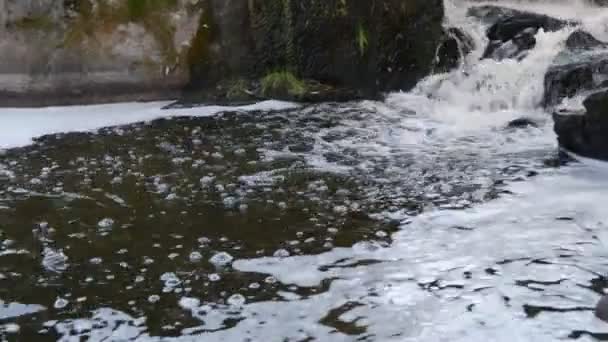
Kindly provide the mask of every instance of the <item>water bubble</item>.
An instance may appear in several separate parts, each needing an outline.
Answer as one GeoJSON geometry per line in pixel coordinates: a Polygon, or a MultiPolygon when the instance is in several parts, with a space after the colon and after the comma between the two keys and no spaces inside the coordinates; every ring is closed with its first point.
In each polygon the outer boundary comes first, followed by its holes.
{"type": "Polygon", "coordinates": [[[148,297],[148,301],[149,303],[153,303],[153,304],[158,302],[160,300],[160,296],[158,295],[152,295],[148,297]]]}
{"type": "Polygon", "coordinates": [[[243,295],[239,294],[234,294],[228,298],[227,301],[228,304],[234,306],[241,306],[245,304],[246,303],[246,299],[243,295]]]}
{"type": "Polygon", "coordinates": [[[60,273],[64,271],[69,267],[67,263],[68,257],[60,250],[55,250],[49,247],[45,247],[42,253],[43,255],[42,265],[46,269],[53,272],[60,273]]]}
{"type": "Polygon", "coordinates": [[[199,262],[202,258],[203,257],[201,253],[196,251],[195,251],[191,253],[190,252],[189,258],[190,262],[199,262]]]}
{"type": "Polygon", "coordinates": [[[63,298],[59,297],[58,297],[54,303],[54,305],[53,305],[55,309],[62,309],[66,307],[69,303],[69,301],[63,298]]]}
{"type": "Polygon", "coordinates": [[[207,186],[214,182],[215,178],[216,177],[209,176],[205,176],[200,179],[201,186],[207,186]]]}
{"type": "Polygon", "coordinates": [[[105,218],[100,221],[97,224],[99,228],[104,229],[111,229],[114,224],[114,220],[110,218],[105,218]]]}
{"type": "Polygon", "coordinates": [[[384,238],[388,236],[388,233],[384,232],[386,231],[378,231],[374,234],[379,238],[384,238]]]}
{"type": "Polygon", "coordinates": [[[172,260],[179,256],[179,254],[177,253],[172,253],[168,255],[168,258],[172,260]]]}
{"type": "Polygon", "coordinates": [[[5,333],[10,334],[15,334],[19,333],[20,329],[20,327],[18,324],[14,323],[8,323],[3,325],[2,329],[5,333]]]}
{"type": "Polygon", "coordinates": [[[219,274],[215,273],[208,275],[208,279],[213,282],[219,281],[221,278],[219,274]]]}
{"type": "Polygon", "coordinates": [[[274,257],[283,258],[288,257],[290,256],[290,252],[284,249],[280,249],[276,251],[275,251],[273,255],[274,257]]]}
{"type": "Polygon", "coordinates": [[[162,275],[161,274],[160,280],[164,282],[165,288],[168,292],[169,292],[181,284],[181,280],[179,279],[175,273],[169,272],[167,272],[162,275]]]}
{"type": "Polygon", "coordinates": [[[98,257],[94,257],[89,260],[90,263],[94,265],[98,265],[102,263],[102,258],[98,257]]]}
{"type": "Polygon", "coordinates": [[[226,208],[233,208],[236,206],[237,200],[235,197],[230,196],[223,199],[223,203],[226,208]]]}
{"type": "Polygon", "coordinates": [[[182,308],[188,310],[193,310],[199,307],[200,305],[200,300],[195,298],[188,297],[184,297],[179,300],[179,301],[178,305],[182,308]]]}
{"type": "Polygon", "coordinates": [[[209,262],[217,267],[224,267],[230,264],[231,264],[234,259],[231,255],[225,252],[220,252],[210,257],[209,262]]]}
{"type": "Polygon", "coordinates": [[[334,213],[341,215],[345,215],[348,211],[348,208],[346,206],[340,205],[339,206],[335,206],[333,209],[334,213]]]}

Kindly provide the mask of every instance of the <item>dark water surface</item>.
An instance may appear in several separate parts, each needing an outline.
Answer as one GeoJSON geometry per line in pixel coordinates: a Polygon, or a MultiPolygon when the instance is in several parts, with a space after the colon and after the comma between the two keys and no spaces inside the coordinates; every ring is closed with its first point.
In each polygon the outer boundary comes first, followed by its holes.
{"type": "MultiPolygon", "coordinates": [[[[406,150],[387,153],[369,153],[352,142],[377,141],[379,130],[365,126],[370,114],[359,108],[325,106],[269,113],[227,113],[211,118],[177,118],[103,129],[96,133],[69,133],[41,137],[31,146],[8,150],[0,156],[0,297],[5,303],[5,337],[10,340],[49,341],[72,334],[79,339],[92,335],[98,325],[109,324],[101,320],[58,333],[54,322],[86,317],[104,307],[145,319],[140,322],[150,336],[170,336],[232,328],[240,322],[238,316],[205,327],[205,312],[194,315],[184,309],[183,297],[196,298],[212,306],[234,303],[286,300],[280,293],[288,292],[305,297],[326,291],[330,281],[309,288],[280,283],[270,275],[234,271],[230,266],[232,260],[259,257],[316,254],[368,240],[387,246],[400,221],[378,216],[383,211],[401,211],[414,216],[426,207],[468,208],[471,204],[498,196],[504,180],[523,180],[534,175],[554,153],[543,149],[512,156],[513,162],[476,166],[479,155],[413,155],[406,150]],[[38,305],[20,308],[7,303],[38,305]],[[472,181],[482,173],[485,182],[472,181]]],[[[329,312],[321,323],[348,335],[360,335],[366,330],[338,321],[341,311],[329,312]]]]}

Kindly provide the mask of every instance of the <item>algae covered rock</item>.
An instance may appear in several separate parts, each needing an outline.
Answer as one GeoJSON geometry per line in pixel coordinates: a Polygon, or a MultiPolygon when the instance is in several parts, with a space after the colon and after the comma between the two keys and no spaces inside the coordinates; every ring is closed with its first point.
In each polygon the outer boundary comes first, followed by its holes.
{"type": "Polygon", "coordinates": [[[314,81],[332,88],[350,89],[353,94],[370,95],[383,91],[409,88],[430,72],[438,46],[443,36],[441,24],[444,15],[442,1],[400,0],[361,1],[347,0],[280,0],[275,1],[259,0],[242,1],[232,0],[212,0],[205,5],[207,15],[203,15],[190,55],[191,71],[191,89],[211,87],[224,79],[237,77],[260,81],[279,70],[287,70],[297,78],[306,82],[314,81]]]}

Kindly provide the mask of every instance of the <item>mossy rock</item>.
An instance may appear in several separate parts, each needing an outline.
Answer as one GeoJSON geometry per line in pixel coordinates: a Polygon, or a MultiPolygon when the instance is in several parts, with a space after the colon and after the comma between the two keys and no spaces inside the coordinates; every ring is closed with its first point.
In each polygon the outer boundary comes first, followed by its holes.
{"type": "Polygon", "coordinates": [[[444,13],[442,0],[389,0],[367,1],[343,0],[251,0],[247,1],[225,0],[210,0],[205,3],[209,8],[193,45],[189,60],[193,85],[211,87],[223,79],[243,78],[250,80],[262,80],[270,76],[264,83],[273,84],[281,80],[293,86],[287,87],[267,87],[275,96],[290,97],[304,93],[293,79],[311,80],[336,88],[358,89],[359,93],[374,95],[382,91],[410,88],[423,77],[430,73],[437,48],[443,36],[442,24],[444,13]],[[274,74],[278,70],[289,70],[295,78],[274,74]]]}

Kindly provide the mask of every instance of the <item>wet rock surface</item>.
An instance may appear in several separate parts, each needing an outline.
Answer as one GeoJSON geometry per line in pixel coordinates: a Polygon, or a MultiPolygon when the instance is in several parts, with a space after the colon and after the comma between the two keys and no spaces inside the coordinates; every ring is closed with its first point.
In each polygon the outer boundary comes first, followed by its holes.
{"type": "Polygon", "coordinates": [[[466,55],[475,49],[475,43],[472,38],[459,28],[449,28],[444,32],[444,37],[438,48],[434,69],[434,72],[447,72],[461,65],[466,55]]]}
{"type": "Polygon", "coordinates": [[[577,51],[582,51],[608,47],[608,43],[603,42],[599,40],[589,33],[582,30],[576,30],[567,39],[565,44],[567,49],[577,51]]]}
{"type": "Polygon", "coordinates": [[[554,114],[555,128],[560,145],[566,149],[582,156],[599,159],[608,160],[608,138],[605,133],[608,128],[608,91],[603,91],[592,94],[584,100],[585,112],[581,113],[558,112],[554,114]]]}
{"type": "Polygon", "coordinates": [[[559,104],[563,99],[575,97],[606,86],[605,80],[608,75],[608,55],[605,50],[608,45],[600,41],[590,34],[581,30],[577,30],[570,35],[566,41],[564,50],[557,57],[553,64],[548,70],[545,76],[545,92],[543,102],[545,107],[552,107],[559,104]]]}
{"type": "Polygon", "coordinates": [[[544,15],[503,8],[492,6],[482,6],[478,8],[474,7],[469,10],[469,15],[483,20],[492,24],[487,31],[487,36],[490,42],[483,55],[482,58],[493,58],[498,60],[509,58],[521,57],[524,52],[533,48],[536,44],[535,36],[539,30],[543,30],[547,32],[557,31],[573,23],[544,15]]]}

